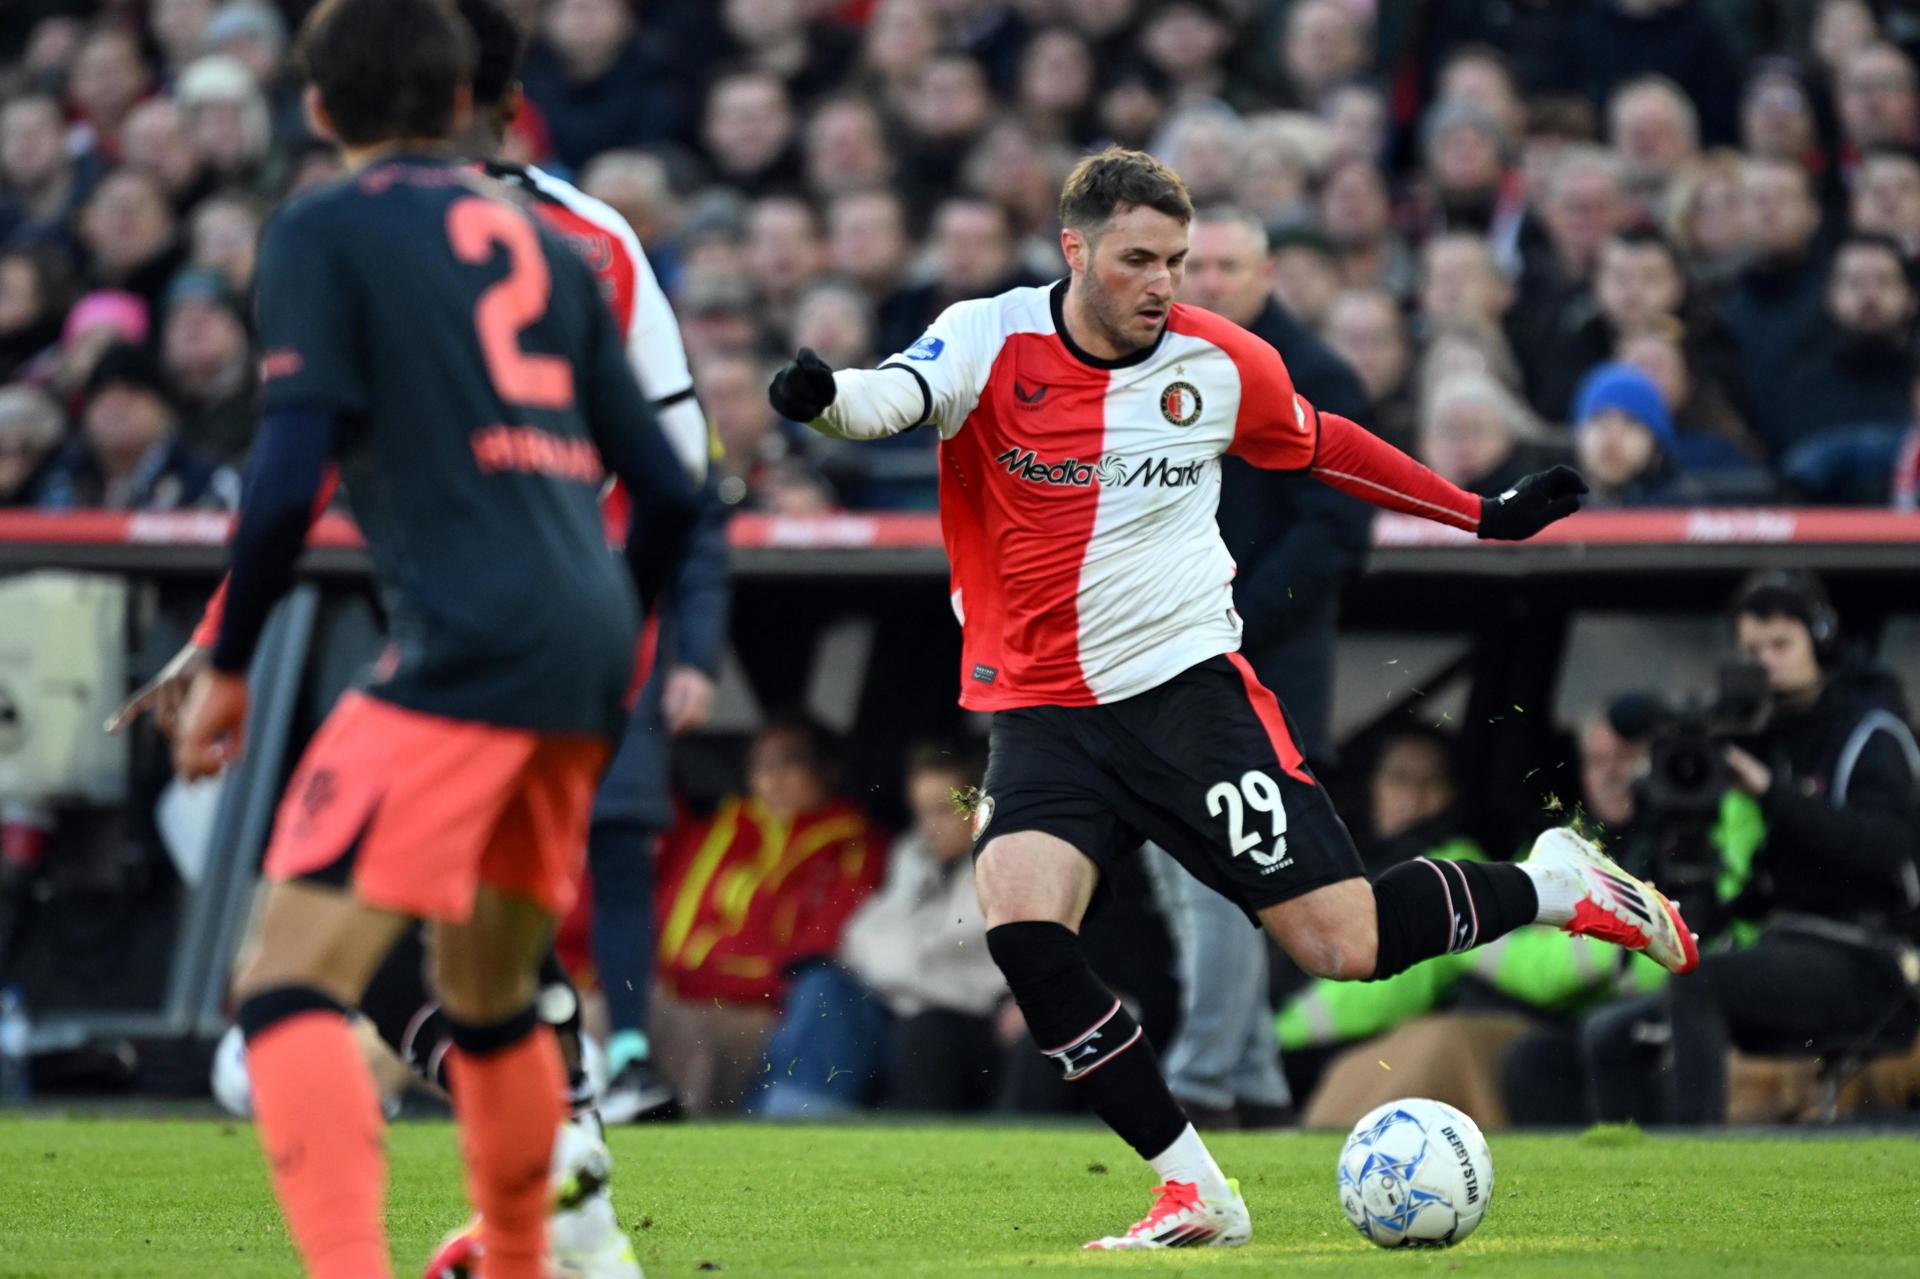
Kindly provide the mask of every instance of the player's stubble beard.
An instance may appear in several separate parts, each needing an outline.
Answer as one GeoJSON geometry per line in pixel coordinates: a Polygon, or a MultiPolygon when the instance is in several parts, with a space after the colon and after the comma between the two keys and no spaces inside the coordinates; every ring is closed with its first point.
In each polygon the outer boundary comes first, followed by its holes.
{"type": "MultiPolygon", "coordinates": [[[[1124,357],[1152,345],[1159,340],[1165,321],[1156,326],[1151,336],[1144,340],[1137,339],[1127,331],[1126,324],[1134,312],[1134,307],[1121,305],[1100,281],[1095,269],[1090,267],[1078,276],[1076,282],[1082,291],[1083,313],[1092,323],[1106,343],[1124,357]]],[[[1098,249],[1090,245],[1090,256],[1098,249]]]]}

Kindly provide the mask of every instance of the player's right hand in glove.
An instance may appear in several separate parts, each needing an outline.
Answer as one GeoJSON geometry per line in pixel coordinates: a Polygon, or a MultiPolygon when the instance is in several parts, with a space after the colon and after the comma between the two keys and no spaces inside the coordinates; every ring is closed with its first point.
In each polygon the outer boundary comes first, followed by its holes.
{"type": "Polygon", "coordinates": [[[819,418],[834,401],[837,390],[831,367],[810,348],[801,348],[796,359],[782,367],[775,375],[768,388],[769,401],[774,409],[790,421],[806,423],[819,418]]]}
{"type": "Polygon", "coordinates": [[[1564,465],[1558,465],[1547,471],[1528,475],[1497,497],[1484,499],[1477,535],[1483,539],[1515,541],[1528,539],[1549,525],[1580,510],[1579,496],[1589,491],[1588,485],[1576,471],[1564,465]]]}

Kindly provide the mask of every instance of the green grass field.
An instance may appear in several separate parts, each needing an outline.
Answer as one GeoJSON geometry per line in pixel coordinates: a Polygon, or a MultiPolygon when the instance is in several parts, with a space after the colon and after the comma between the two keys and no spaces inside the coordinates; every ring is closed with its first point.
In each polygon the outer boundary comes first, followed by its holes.
{"type": "MultiPolygon", "coordinates": [[[[1387,1273],[1492,1276],[1866,1276],[1920,1276],[1920,1138],[1682,1139],[1613,1132],[1580,1137],[1493,1135],[1497,1185],[1490,1215],[1472,1240],[1446,1253],[1380,1252],[1347,1227],[1332,1193],[1337,1137],[1323,1134],[1220,1135],[1212,1143],[1225,1168],[1242,1180],[1256,1220],[1255,1242],[1244,1250],[1125,1255],[1081,1254],[1086,1237],[1120,1229],[1146,1207],[1149,1175],[1114,1138],[1091,1128],[853,1126],[832,1128],[701,1125],[619,1131],[616,1202],[651,1279],[704,1275],[807,1277],[985,1276],[1145,1271],[1164,1276],[1387,1273]]],[[[297,1276],[249,1128],[233,1123],[83,1119],[0,1120],[0,1278],[297,1276]]],[[[391,1229],[397,1276],[411,1279],[440,1234],[463,1217],[453,1133],[445,1124],[407,1123],[392,1129],[391,1229]]]]}

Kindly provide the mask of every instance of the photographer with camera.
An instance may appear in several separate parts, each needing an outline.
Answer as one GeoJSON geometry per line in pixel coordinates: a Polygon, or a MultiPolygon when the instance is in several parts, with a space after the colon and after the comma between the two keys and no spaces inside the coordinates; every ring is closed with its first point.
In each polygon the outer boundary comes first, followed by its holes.
{"type": "Polygon", "coordinates": [[[1920,896],[1920,758],[1899,685],[1889,672],[1839,646],[1839,621],[1820,582],[1809,573],[1759,573],[1743,584],[1733,607],[1736,646],[1744,658],[1765,670],[1770,714],[1755,733],[1721,749],[1729,778],[1760,802],[1769,832],[1734,914],[1763,924],[1752,946],[1703,956],[1699,970],[1669,983],[1667,1011],[1671,1032],[1666,1118],[1679,1123],[1719,1123],[1726,1117],[1728,1047],[1760,1053],[1804,1051],[1808,1043],[1889,1044],[1920,1029],[1920,964],[1910,934],[1920,896]]]}

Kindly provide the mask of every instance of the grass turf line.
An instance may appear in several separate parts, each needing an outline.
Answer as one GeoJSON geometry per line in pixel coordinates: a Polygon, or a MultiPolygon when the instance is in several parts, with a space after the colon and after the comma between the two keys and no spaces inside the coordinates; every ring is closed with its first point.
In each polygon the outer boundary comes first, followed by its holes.
{"type": "MultiPolygon", "coordinates": [[[[1151,1271],[1164,1276],[1461,1272],[1473,1276],[1832,1276],[1920,1275],[1920,1140],[1895,1135],[1821,1141],[1493,1135],[1497,1182],[1489,1217],[1468,1243],[1443,1253],[1381,1252],[1347,1227],[1335,1200],[1333,1165],[1340,1141],[1332,1134],[1222,1134],[1210,1142],[1229,1173],[1240,1178],[1256,1220],[1249,1248],[1122,1256],[1079,1252],[1086,1237],[1120,1230],[1147,1207],[1150,1175],[1114,1137],[1092,1129],[995,1126],[806,1128],[698,1124],[616,1131],[615,1202],[650,1279],[954,1276],[1151,1271]]],[[[250,1128],[221,1122],[0,1118],[0,1279],[297,1276],[250,1128]]],[[[442,1124],[403,1124],[391,1130],[390,1227],[397,1277],[411,1279],[440,1234],[464,1218],[452,1129],[442,1124]]]]}

